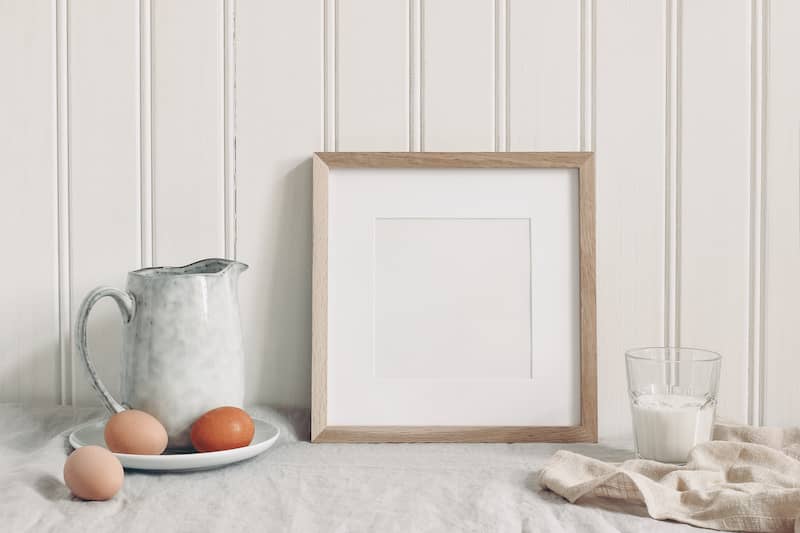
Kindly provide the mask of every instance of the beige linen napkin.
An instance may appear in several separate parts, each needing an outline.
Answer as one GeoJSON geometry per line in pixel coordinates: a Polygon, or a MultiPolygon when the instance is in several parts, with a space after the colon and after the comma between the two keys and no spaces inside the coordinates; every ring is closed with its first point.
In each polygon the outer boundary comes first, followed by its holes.
{"type": "Polygon", "coordinates": [[[779,531],[800,533],[800,429],[760,428],[741,426],[717,425],[714,430],[714,440],[697,446],[692,450],[688,463],[681,467],[647,460],[630,460],[618,465],[607,463],[563,450],[557,452],[540,472],[539,484],[573,503],[584,497],[608,498],[643,504],[652,518],[673,520],[707,528],[756,532],[779,531]]]}

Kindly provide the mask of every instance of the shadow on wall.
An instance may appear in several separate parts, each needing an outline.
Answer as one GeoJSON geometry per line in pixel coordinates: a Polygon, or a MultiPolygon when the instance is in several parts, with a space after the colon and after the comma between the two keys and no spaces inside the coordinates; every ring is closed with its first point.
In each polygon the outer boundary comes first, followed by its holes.
{"type": "Polygon", "coordinates": [[[270,211],[261,219],[263,224],[257,231],[257,245],[249,249],[238,248],[239,259],[250,264],[252,270],[242,277],[241,294],[245,356],[247,368],[246,391],[247,401],[283,406],[306,407],[310,405],[311,327],[311,281],[312,165],[310,157],[275,179],[264,207],[270,211]]]}
{"type": "MultiPolygon", "coordinates": [[[[88,352],[99,377],[115,399],[122,402],[121,393],[122,352],[123,347],[122,336],[122,322],[118,307],[110,298],[102,298],[94,307],[89,315],[88,332],[88,352]]],[[[72,369],[74,377],[73,385],[75,389],[73,394],[76,406],[98,406],[102,405],[97,392],[93,388],[85,365],[75,344],[74,333],[72,337],[72,369]]],[[[86,294],[73,296],[79,299],[75,304],[79,306],[86,294]]],[[[74,332],[77,309],[72,316],[72,331],[74,332]]],[[[124,287],[124,283],[118,283],[111,286],[124,287]]]]}
{"type": "MultiPolygon", "coordinates": [[[[37,296],[38,288],[34,287],[27,292],[35,296],[28,299],[20,298],[15,316],[0,317],[5,329],[0,337],[0,402],[10,402],[33,406],[60,404],[61,398],[61,364],[60,348],[56,329],[52,324],[57,320],[52,302],[52,296],[42,297],[37,296]]],[[[120,389],[121,339],[121,325],[118,308],[110,300],[100,300],[91,315],[89,325],[89,351],[101,377],[114,395],[118,395],[120,389]]],[[[77,405],[100,406],[95,392],[89,383],[85,368],[75,348],[70,344],[72,370],[75,380],[71,380],[69,361],[63,370],[65,387],[64,396],[67,403],[71,402],[73,395],[77,405]]],[[[77,306],[85,295],[79,292],[73,295],[75,306],[72,317],[74,322],[77,306]]],[[[70,325],[69,342],[75,341],[72,334],[74,323],[70,325]]]]}
{"type": "MultiPolygon", "coordinates": [[[[59,377],[55,370],[59,356],[59,349],[57,343],[48,341],[52,339],[42,339],[24,348],[11,346],[8,350],[2,350],[2,364],[0,364],[0,401],[5,402],[19,403],[25,405],[52,405],[60,402],[59,394],[60,388],[59,377]]],[[[9,332],[10,341],[15,341],[17,336],[21,336],[20,332],[9,332]]]]}
{"type": "Polygon", "coordinates": [[[3,329],[0,333],[0,402],[11,402],[29,405],[52,405],[60,402],[60,376],[58,371],[60,358],[59,346],[54,326],[56,319],[52,304],[53,298],[47,287],[33,286],[22,286],[11,296],[16,303],[16,307],[7,306],[8,313],[0,314],[3,329]]]}

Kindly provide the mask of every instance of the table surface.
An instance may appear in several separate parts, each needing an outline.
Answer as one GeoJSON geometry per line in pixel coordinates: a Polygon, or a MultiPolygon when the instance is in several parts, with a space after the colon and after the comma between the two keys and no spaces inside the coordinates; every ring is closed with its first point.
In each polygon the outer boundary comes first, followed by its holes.
{"type": "Polygon", "coordinates": [[[62,467],[70,448],[67,438],[72,427],[103,416],[101,409],[65,407],[35,408],[0,403],[0,530],[19,532],[60,531],[138,531],[152,533],[166,531],[295,531],[299,532],[420,531],[528,531],[669,532],[702,530],[681,524],[651,520],[640,507],[604,504],[604,509],[590,503],[573,505],[537,485],[538,468],[558,449],[566,449],[615,463],[633,457],[627,444],[308,444],[308,411],[277,410],[258,406],[247,409],[252,415],[272,422],[282,430],[280,441],[271,449],[252,460],[211,471],[167,474],[127,471],[123,489],[108,502],[82,502],[72,497],[63,483],[62,467]]]}

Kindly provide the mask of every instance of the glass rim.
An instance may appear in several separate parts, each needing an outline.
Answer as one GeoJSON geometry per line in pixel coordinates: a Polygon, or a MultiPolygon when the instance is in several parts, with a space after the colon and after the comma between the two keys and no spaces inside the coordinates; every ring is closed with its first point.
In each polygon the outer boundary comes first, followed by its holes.
{"type": "Polygon", "coordinates": [[[720,353],[708,349],[688,346],[651,346],[649,347],[641,347],[629,349],[625,351],[625,355],[626,359],[646,361],[657,363],[667,363],[671,364],[684,363],[711,363],[720,361],[722,357],[720,353]],[[655,352],[659,353],[672,352],[691,352],[694,354],[700,354],[701,358],[693,357],[687,360],[679,359],[658,359],[646,354],[649,352],[655,352]]]}

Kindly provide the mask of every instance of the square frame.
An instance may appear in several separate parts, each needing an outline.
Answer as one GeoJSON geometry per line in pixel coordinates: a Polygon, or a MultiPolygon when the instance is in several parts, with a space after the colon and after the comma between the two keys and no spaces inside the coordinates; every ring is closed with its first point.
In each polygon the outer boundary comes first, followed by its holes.
{"type": "Polygon", "coordinates": [[[594,154],[590,152],[320,152],[313,155],[313,252],[312,285],[312,385],[311,442],[597,442],[596,295],[595,244],[595,185],[594,154]],[[378,169],[401,168],[481,168],[485,169],[534,168],[561,168],[578,170],[580,345],[580,424],[570,426],[328,426],[327,409],[328,350],[328,241],[329,171],[337,168],[371,168],[378,169]]]}

